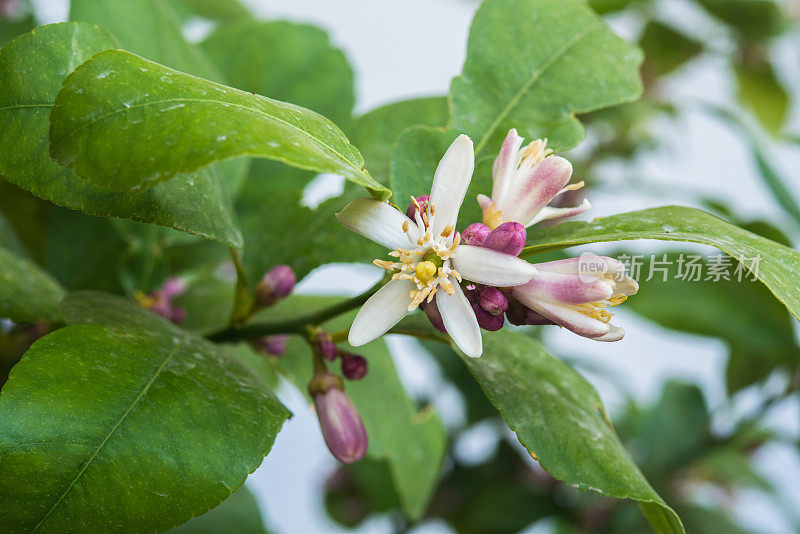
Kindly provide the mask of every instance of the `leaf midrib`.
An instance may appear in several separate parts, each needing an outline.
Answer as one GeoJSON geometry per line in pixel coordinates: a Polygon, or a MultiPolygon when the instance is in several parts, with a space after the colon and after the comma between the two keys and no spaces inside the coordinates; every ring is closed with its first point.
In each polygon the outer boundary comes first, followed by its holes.
{"type": "Polygon", "coordinates": [[[52,144],[53,147],[60,147],[75,135],[88,128],[94,126],[112,116],[129,111],[166,103],[202,103],[220,105],[227,107],[233,107],[248,111],[265,118],[283,124],[305,136],[318,145],[323,147],[333,153],[343,162],[362,177],[367,178],[353,162],[344,156],[340,152],[306,131],[280,118],[241,104],[209,99],[189,98],[170,98],[143,103],[121,108],[105,114],[88,122],[52,144]]]}
{"type": "Polygon", "coordinates": [[[110,429],[104,438],[96,448],[88,459],[83,464],[74,478],[58,499],[42,518],[29,533],[30,534],[37,532],[47,519],[63,501],[66,496],[73,488],[103,448],[130,413],[144,396],[163,370],[167,363],[171,360],[185,340],[184,338],[178,341],[173,349],[164,358],[155,370],[153,374],[127,409],[110,429]]]}
{"type": "Polygon", "coordinates": [[[548,58],[536,69],[532,73],[530,78],[510,100],[507,105],[503,108],[476,145],[475,152],[476,156],[482,150],[502,121],[513,109],[519,102],[522,98],[541,77],[547,69],[570,49],[580,41],[591,33],[602,28],[603,24],[598,20],[584,28],[564,43],[548,58]]]}

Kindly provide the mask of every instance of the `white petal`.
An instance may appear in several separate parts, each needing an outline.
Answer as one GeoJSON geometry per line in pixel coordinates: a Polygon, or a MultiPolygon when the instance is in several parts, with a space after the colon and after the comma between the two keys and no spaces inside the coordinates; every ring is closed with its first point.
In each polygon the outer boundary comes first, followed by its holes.
{"type": "Polygon", "coordinates": [[[591,318],[583,314],[572,306],[545,300],[540,300],[525,292],[515,289],[512,294],[521,303],[558,324],[581,336],[595,339],[604,336],[609,333],[609,325],[597,319],[591,318]]]}
{"type": "Polygon", "coordinates": [[[409,238],[403,230],[403,224],[407,222],[414,240],[420,237],[416,223],[392,206],[387,203],[368,198],[352,200],[342,211],[336,214],[337,220],[344,226],[375,242],[384,246],[391,250],[399,248],[408,248],[411,243],[409,238]]]}
{"type": "Polygon", "coordinates": [[[408,312],[408,307],[411,302],[410,291],[416,287],[409,280],[394,280],[387,283],[371,297],[365,303],[359,311],[349,331],[348,340],[352,346],[361,346],[377,338],[386,332],[401,320],[408,312]]]}
{"type": "Polygon", "coordinates": [[[517,257],[490,249],[466,245],[461,245],[456,248],[451,263],[463,278],[477,283],[500,287],[516,286],[528,282],[536,272],[536,268],[531,264],[517,257]]]}
{"type": "Polygon", "coordinates": [[[609,332],[602,336],[592,339],[596,341],[611,342],[620,340],[624,337],[625,333],[624,328],[613,325],[609,325],[609,332]]]}
{"type": "Polygon", "coordinates": [[[453,284],[454,294],[450,295],[440,289],[436,295],[436,302],[443,320],[444,326],[456,345],[469,357],[479,357],[482,353],[482,341],[479,324],[470,304],[458,284],[453,284]]]}
{"type": "Polygon", "coordinates": [[[455,225],[460,207],[463,201],[470,182],[474,168],[474,155],[473,144],[470,138],[465,135],[460,135],[450,146],[440,161],[435,172],[429,202],[435,205],[435,212],[432,230],[434,235],[439,235],[444,228],[449,225],[455,225]]]}
{"type": "Polygon", "coordinates": [[[591,207],[590,202],[585,198],[580,205],[575,207],[571,207],[559,208],[548,206],[543,207],[539,213],[529,221],[520,221],[523,226],[528,227],[544,220],[555,220],[575,216],[588,211],[591,207]]]}
{"type": "Polygon", "coordinates": [[[524,140],[523,138],[518,135],[516,129],[510,129],[494,162],[492,170],[493,181],[492,198],[497,202],[501,202],[505,194],[508,190],[517,164],[517,156],[524,140]]]}

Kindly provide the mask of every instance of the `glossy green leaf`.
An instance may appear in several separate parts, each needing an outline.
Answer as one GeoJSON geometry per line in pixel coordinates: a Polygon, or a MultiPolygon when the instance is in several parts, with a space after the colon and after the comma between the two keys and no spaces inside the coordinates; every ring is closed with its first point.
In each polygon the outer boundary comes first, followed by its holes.
{"type": "Polygon", "coordinates": [[[478,9],[471,26],[463,74],[453,81],[450,92],[452,108],[452,128],[473,138],[478,156],[491,155],[500,147],[492,144],[501,141],[510,128],[515,128],[526,138],[548,137],[552,146],[560,150],[572,147],[584,137],[584,129],[574,115],[636,99],[642,91],[638,71],[642,56],[638,49],[618,37],[580,0],[488,0],[478,9]]]}
{"type": "Polygon", "coordinates": [[[8,532],[153,532],[172,527],[204,512],[228,497],[261,462],[289,413],[257,377],[218,347],[191,335],[127,300],[100,293],[77,293],[65,298],[63,312],[68,322],[77,325],[60,329],[36,342],[12,371],[0,397],[0,450],[4,473],[0,485],[0,519],[8,532]]]}
{"type": "MultiPolygon", "coordinates": [[[[188,42],[184,36],[178,16],[174,9],[180,6],[169,0],[76,0],[71,3],[70,20],[94,23],[110,31],[122,48],[172,68],[221,83],[226,81],[217,65],[196,45],[188,42]]],[[[212,179],[218,183],[227,199],[232,199],[242,182],[248,162],[244,157],[215,164],[192,175],[196,177],[210,172],[212,179]]],[[[218,4],[233,7],[237,3],[233,1],[218,4]]],[[[208,187],[201,182],[200,187],[208,187]]]]}
{"type": "Polygon", "coordinates": [[[709,262],[695,253],[671,251],[658,253],[653,256],[613,253],[612,257],[628,260],[637,264],[635,276],[640,284],[640,291],[625,303],[626,307],[665,327],[681,331],[720,338],[728,344],[730,351],[729,362],[726,370],[728,390],[732,393],[764,378],[777,367],[792,369],[800,363],[800,350],[796,345],[792,319],[785,309],[763,285],[754,280],[746,271],[736,274],[736,260],[731,261],[725,278],[710,277],[709,262]]]}
{"type": "Polygon", "coordinates": [[[788,309],[796,317],[800,317],[800,253],[792,249],[742,229],[705,212],[693,208],[677,206],[668,206],[621,214],[597,219],[591,222],[568,222],[551,228],[530,232],[532,242],[523,252],[523,256],[534,253],[588,243],[642,239],[693,242],[713,246],[737,259],[743,258],[747,267],[757,267],[755,274],[788,309]]]}
{"type": "Polygon", "coordinates": [[[372,189],[376,196],[385,197],[390,193],[363,171],[363,158],[332,122],[306,109],[190,76],[123,51],[105,51],[83,64],[64,81],[51,114],[51,156],[91,182],[119,191],[146,188],[171,178],[180,172],[191,172],[212,163],[240,156],[264,157],[307,169],[341,174],[358,184],[372,189]]]}
{"type": "Polygon", "coordinates": [[[672,27],[658,21],[650,21],[646,26],[638,43],[645,54],[644,70],[650,75],[655,76],[663,76],[677,69],[698,55],[703,49],[702,44],[672,27]]]}
{"type": "Polygon", "coordinates": [[[734,66],[734,72],[737,84],[737,96],[742,105],[750,110],[764,127],[767,130],[773,134],[779,134],[783,129],[789,110],[789,95],[777,78],[771,66],[767,61],[756,65],[738,64],[734,66]]]}
{"type": "Polygon", "coordinates": [[[212,169],[202,171],[195,176],[182,176],[144,192],[134,195],[109,192],[78,178],[70,171],[54,163],[48,155],[48,119],[56,93],[67,74],[79,64],[102,50],[115,47],[113,41],[105,31],[93,25],[81,23],[64,23],[40,27],[0,49],[0,76],[5,80],[0,86],[0,120],[5,126],[0,132],[0,172],[6,180],[50,202],[93,215],[116,217],[168,226],[237,246],[242,242],[212,169]]]}
{"type": "Polygon", "coordinates": [[[15,232],[10,223],[0,214],[0,249],[5,249],[22,257],[26,257],[28,256],[27,252],[15,232]]]}
{"type": "Polygon", "coordinates": [[[0,317],[21,323],[43,321],[54,321],[60,319],[59,304],[64,293],[62,287],[48,274],[32,262],[5,248],[0,248],[0,317]]]}
{"type": "MultiPolygon", "coordinates": [[[[367,453],[368,458],[388,462],[392,479],[404,512],[413,519],[421,518],[437,485],[446,448],[446,437],[441,420],[431,408],[418,409],[413,400],[408,397],[397,375],[394,365],[383,340],[378,340],[355,349],[346,343],[339,344],[343,350],[363,355],[370,362],[367,376],[359,381],[347,381],[344,387],[360,412],[367,431],[369,443],[367,453]]],[[[273,360],[282,374],[304,392],[312,375],[311,354],[306,343],[294,336],[287,345],[287,354],[273,360]]],[[[294,296],[259,314],[258,319],[285,319],[305,313],[340,300],[336,298],[294,296]]],[[[326,323],[322,327],[333,331],[349,327],[354,316],[353,311],[326,323]]]]}
{"type": "MultiPolygon", "coordinates": [[[[372,174],[380,183],[389,184],[392,153],[398,138],[403,131],[415,126],[444,127],[447,123],[450,114],[446,97],[428,97],[397,102],[374,109],[356,119],[350,133],[353,142],[359,147],[372,174]]],[[[393,201],[401,205],[407,204],[408,197],[395,193],[393,201]]]]}
{"type": "Polygon", "coordinates": [[[266,534],[259,508],[254,496],[243,486],[235,492],[218,506],[201,516],[193,518],[186,523],[176,528],[169,530],[169,534],[266,534]]]}
{"type": "Polygon", "coordinates": [[[541,465],[556,478],[568,484],[616,498],[632,499],[639,503],[652,526],[660,533],[683,533],[683,528],[678,517],[649,484],[623,447],[608,420],[599,396],[588,382],[568,365],[548,354],[538,342],[521,333],[501,331],[493,333],[484,333],[484,352],[481,358],[461,357],[491,401],[520,441],[541,465]]]}

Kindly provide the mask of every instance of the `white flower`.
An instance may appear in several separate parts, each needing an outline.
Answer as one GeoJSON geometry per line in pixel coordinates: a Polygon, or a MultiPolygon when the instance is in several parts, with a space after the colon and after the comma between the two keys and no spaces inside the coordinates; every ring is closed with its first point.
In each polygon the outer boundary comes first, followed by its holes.
{"type": "Polygon", "coordinates": [[[589,201],[584,199],[580,206],[565,208],[547,206],[558,194],[583,187],[583,182],[568,185],[572,172],[572,165],[565,158],[550,155],[553,151],[546,148],[547,140],[537,139],[522,149],[523,138],[518,135],[516,129],[511,128],[493,165],[493,186],[491,199],[484,195],[478,195],[478,201],[483,210],[484,224],[493,229],[505,222],[514,221],[528,227],[544,220],[558,219],[583,213],[591,207],[589,201]]]}
{"type": "Polygon", "coordinates": [[[373,241],[389,248],[393,261],[375,260],[375,264],[394,273],[391,279],[363,305],[351,326],[348,339],[353,346],[363,345],[382,335],[423,302],[435,300],[447,331],[457,346],[468,356],[476,357],[482,354],[482,343],[479,325],[472,309],[459,284],[464,279],[480,284],[502,287],[516,286],[528,282],[537,271],[532,265],[516,257],[493,250],[461,244],[460,234],[455,231],[458,213],[469,185],[474,167],[473,144],[469,137],[461,135],[451,145],[436,168],[427,209],[417,210],[414,221],[389,204],[371,199],[357,199],[348,204],[337,216],[340,223],[373,241]]]}

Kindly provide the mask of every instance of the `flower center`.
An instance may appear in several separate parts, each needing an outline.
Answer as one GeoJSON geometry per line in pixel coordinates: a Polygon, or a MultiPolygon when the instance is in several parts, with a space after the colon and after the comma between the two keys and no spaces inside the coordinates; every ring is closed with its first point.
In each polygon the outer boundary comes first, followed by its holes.
{"type": "Polygon", "coordinates": [[[388,253],[397,260],[395,261],[376,259],[372,263],[393,273],[392,280],[410,280],[416,287],[410,291],[411,302],[407,310],[412,311],[424,301],[431,302],[439,288],[449,294],[453,294],[455,290],[450,279],[451,275],[459,283],[462,279],[459,273],[450,267],[450,261],[461,240],[460,234],[454,231],[454,227],[450,224],[442,230],[439,235],[434,236],[432,230],[435,211],[435,205],[429,204],[424,211],[412,196],[412,200],[417,208],[415,220],[418,233],[412,233],[409,221],[405,221],[402,228],[409,239],[410,249],[400,248],[388,253]],[[416,234],[423,237],[416,238],[416,234]]]}

